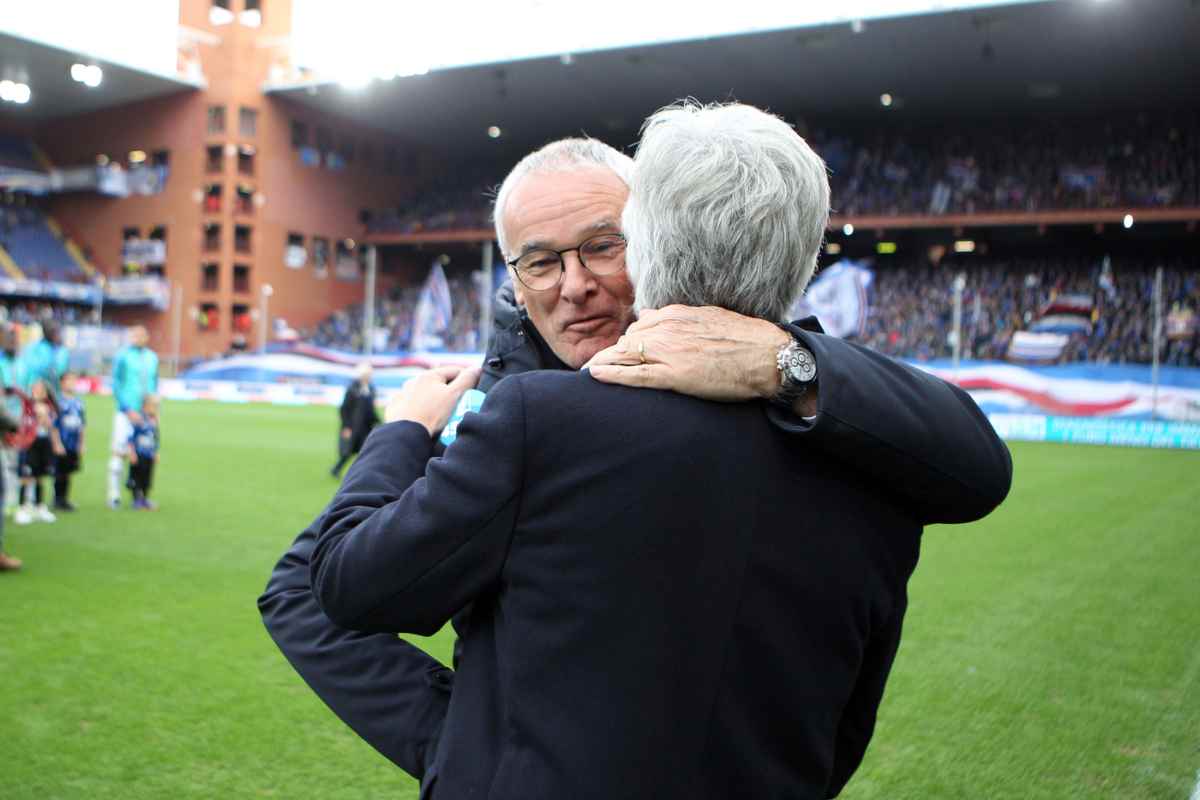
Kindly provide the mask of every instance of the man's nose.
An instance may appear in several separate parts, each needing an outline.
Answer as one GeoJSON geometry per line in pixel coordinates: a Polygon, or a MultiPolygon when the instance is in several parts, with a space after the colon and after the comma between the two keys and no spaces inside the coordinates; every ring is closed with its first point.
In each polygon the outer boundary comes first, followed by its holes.
{"type": "Polygon", "coordinates": [[[560,297],[574,303],[581,302],[596,289],[595,275],[585,267],[574,250],[562,255],[564,272],[560,289],[560,297]]]}

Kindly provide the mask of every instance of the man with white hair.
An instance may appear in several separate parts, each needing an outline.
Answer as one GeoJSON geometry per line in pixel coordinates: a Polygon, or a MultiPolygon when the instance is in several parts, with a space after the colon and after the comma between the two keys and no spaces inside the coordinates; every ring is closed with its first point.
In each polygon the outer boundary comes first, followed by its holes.
{"type": "MultiPolygon", "coordinates": [[[[918,523],[970,521],[990,512],[1006,495],[1012,475],[1007,451],[967,394],[919,370],[820,332],[814,321],[785,325],[719,308],[670,305],[658,310],[645,309],[618,341],[623,326],[632,319],[633,289],[625,270],[623,239],[618,264],[611,259],[632,177],[632,160],[600,141],[565,138],[524,157],[505,180],[496,200],[496,231],[513,280],[497,292],[494,329],[477,387],[487,393],[501,378],[539,369],[575,370],[590,359],[592,376],[600,380],[661,388],[715,400],[773,399],[766,413],[788,446],[803,452],[815,452],[877,486],[902,504],[918,523]]],[[[324,513],[300,534],[278,563],[258,604],[268,632],[297,671],[331,709],[382,754],[418,779],[426,773],[450,697],[454,673],[393,633],[366,634],[338,627],[318,608],[310,581],[310,560],[324,513]]],[[[463,381],[451,386],[456,371],[434,370],[411,384],[437,403],[461,389],[463,381]]],[[[461,632],[468,616],[465,610],[454,622],[461,632]]],[[[818,213],[807,230],[822,223],[818,213]]]]}
{"type": "Polygon", "coordinates": [[[375,407],[376,393],[371,380],[373,373],[371,363],[361,362],[354,369],[353,380],[346,390],[339,411],[340,424],[338,442],[338,459],[329,472],[334,477],[340,477],[341,470],[350,458],[360,452],[364,442],[371,431],[380,421],[375,407]]]}
{"type": "MultiPolygon", "coordinates": [[[[334,625],[376,634],[433,633],[466,606],[463,652],[448,705],[412,692],[400,716],[422,730],[422,797],[724,798],[733,797],[825,797],[837,794],[862,758],[899,638],[907,579],[915,566],[922,523],[905,500],[817,448],[798,447],[757,401],[718,404],[676,393],[605,386],[580,370],[534,371],[503,380],[491,390],[481,412],[462,421],[455,444],[434,460],[434,438],[477,373],[446,371],[411,383],[398,395],[320,522],[311,561],[312,590],[334,625]]],[[[617,297],[621,275],[609,261],[628,236],[628,267],[639,309],[694,303],[777,323],[813,273],[830,204],[824,164],[784,122],[748,106],[687,106],[656,113],[645,129],[619,231],[603,173],[576,169],[576,202],[566,203],[556,173],[532,173],[519,182],[501,219],[511,239],[506,256],[525,290],[548,291],[551,279],[602,282],[606,293],[617,297]],[[593,277],[567,275],[571,253],[593,277]]],[[[578,294],[568,310],[549,302],[528,312],[558,358],[567,363],[594,356],[607,331],[621,329],[612,304],[578,294]]],[[[779,356],[785,386],[784,414],[812,387],[811,353],[786,364],[790,342],[779,356]]],[[[642,343],[631,336],[623,349],[643,355],[642,343]]],[[[993,455],[1009,465],[1001,444],[993,455]]]]}

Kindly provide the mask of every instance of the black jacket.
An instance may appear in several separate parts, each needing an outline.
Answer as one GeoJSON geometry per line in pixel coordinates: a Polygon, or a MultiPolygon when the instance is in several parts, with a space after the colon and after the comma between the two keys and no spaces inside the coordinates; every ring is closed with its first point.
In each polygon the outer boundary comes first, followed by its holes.
{"type": "MultiPolygon", "coordinates": [[[[813,424],[774,410],[767,412],[793,449],[813,452],[874,482],[877,491],[889,494],[919,523],[971,521],[987,514],[1005,498],[1012,478],[1008,451],[966,393],[923,372],[837,338],[790,325],[791,332],[814,352],[821,377],[820,413],[813,424]]],[[[453,672],[419,649],[390,633],[366,634],[335,626],[317,606],[309,579],[309,565],[316,536],[325,519],[325,511],[295,540],[276,566],[258,603],[267,630],[294,668],[331,709],[373,747],[411,775],[423,777],[449,703],[453,672]]],[[[513,302],[510,285],[497,292],[494,330],[479,385],[485,392],[503,376],[560,364],[513,302]]]]}
{"type": "Polygon", "coordinates": [[[355,380],[347,388],[339,412],[340,421],[343,428],[349,428],[355,438],[364,438],[379,421],[375,405],[376,393],[373,385],[369,384],[365,386],[359,381],[355,380]]]}
{"type": "Polygon", "coordinates": [[[456,444],[432,462],[432,441],[422,426],[404,421],[374,431],[327,512],[312,558],[311,578],[319,603],[334,623],[351,629],[431,635],[468,604],[472,610],[451,700],[425,787],[436,798],[643,798],[656,800],[746,797],[822,798],[836,794],[862,759],[899,638],[908,578],[916,564],[921,526],[911,513],[861,474],[787,442],[767,418],[762,403],[718,404],[664,392],[606,386],[579,372],[537,371],[495,385],[480,413],[462,422],[456,444]]]}

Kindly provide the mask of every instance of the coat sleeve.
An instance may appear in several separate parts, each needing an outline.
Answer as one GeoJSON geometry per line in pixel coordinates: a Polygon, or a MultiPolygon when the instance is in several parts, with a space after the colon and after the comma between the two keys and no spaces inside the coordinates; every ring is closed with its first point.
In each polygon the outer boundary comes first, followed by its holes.
{"type": "MultiPolygon", "coordinates": [[[[268,632],[287,660],[326,705],[372,747],[418,780],[433,761],[435,747],[449,703],[454,674],[428,654],[390,632],[367,634],[336,626],[318,606],[310,581],[311,557],[328,508],[294,542],[275,567],[257,605],[268,632]]],[[[419,440],[414,447],[393,452],[390,466],[396,481],[411,483],[424,474],[428,457],[428,446],[419,440]]],[[[354,480],[368,465],[361,460],[351,466],[345,480],[354,480]]]]}
{"type": "Polygon", "coordinates": [[[433,760],[440,730],[448,708],[454,673],[419,648],[389,633],[366,634],[338,627],[328,619],[317,604],[309,580],[310,558],[323,517],[322,513],[297,539],[276,565],[257,604],[268,633],[295,670],[330,709],[372,747],[414,778],[421,779],[433,760]]]}
{"type": "Polygon", "coordinates": [[[524,405],[518,377],[500,382],[489,394],[480,412],[462,420],[456,441],[446,449],[444,457],[430,460],[423,477],[412,481],[392,467],[399,451],[419,449],[428,456],[434,444],[425,428],[413,422],[390,423],[376,429],[367,440],[358,461],[331,504],[321,527],[311,565],[312,586],[322,608],[336,624],[352,629],[432,634],[468,603],[496,585],[507,556],[512,531],[518,514],[524,463],[524,405]]]}
{"type": "Polygon", "coordinates": [[[968,522],[984,517],[1004,500],[1011,486],[1012,466],[1009,451],[968,393],[926,372],[842,339],[805,330],[791,324],[788,331],[812,351],[818,367],[818,417],[810,423],[774,407],[767,412],[777,427],[793,435],[806,446],[815,447],[891,490],[922,524],[968,522]]]}

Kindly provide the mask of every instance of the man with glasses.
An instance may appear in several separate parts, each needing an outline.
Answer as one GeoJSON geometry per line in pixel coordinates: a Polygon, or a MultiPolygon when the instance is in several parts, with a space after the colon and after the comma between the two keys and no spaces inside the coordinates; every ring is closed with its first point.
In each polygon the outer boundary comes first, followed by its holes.
{"type": "MultiPolygon", "coordinates": [[[[966,521],[984,516],[1006,496],[1011,479],[1009,453],[966,393],[922,372],[819,332],[813,323],[783,326],[719,309],[673,306],[633,317],[633,288],[624,268],[624,243],[620,227],[632,166],[630,158],[595,140],[567,138],[528,155],[512,170],[497,194],[494,213],[499,246],[515,280],[497,294],[496,326],[477,387],[485,392],[504,377],[534,369],[578,369],[592,361],[592,375],[601,380],[670,389],[714,400],[770,399],[768,417],[793,446],[815,450],[873,482],[905,506],[919,523],[966,521]]],[[[296,541],[277,566],[258,604],[268,631],[294,667],[331,709],[377,750],[418,779],[432,760],[453,684],[453,671],[395,635],[341,630],[324,616],[313,597],[308,566],[324,513],[296,541]]],[[[410,393],[434,394],[461,391],[471,374],[433,370],[411,382],[410,393]]],[[[348,476],[370,465],[355,464],[348,476]]]]}

